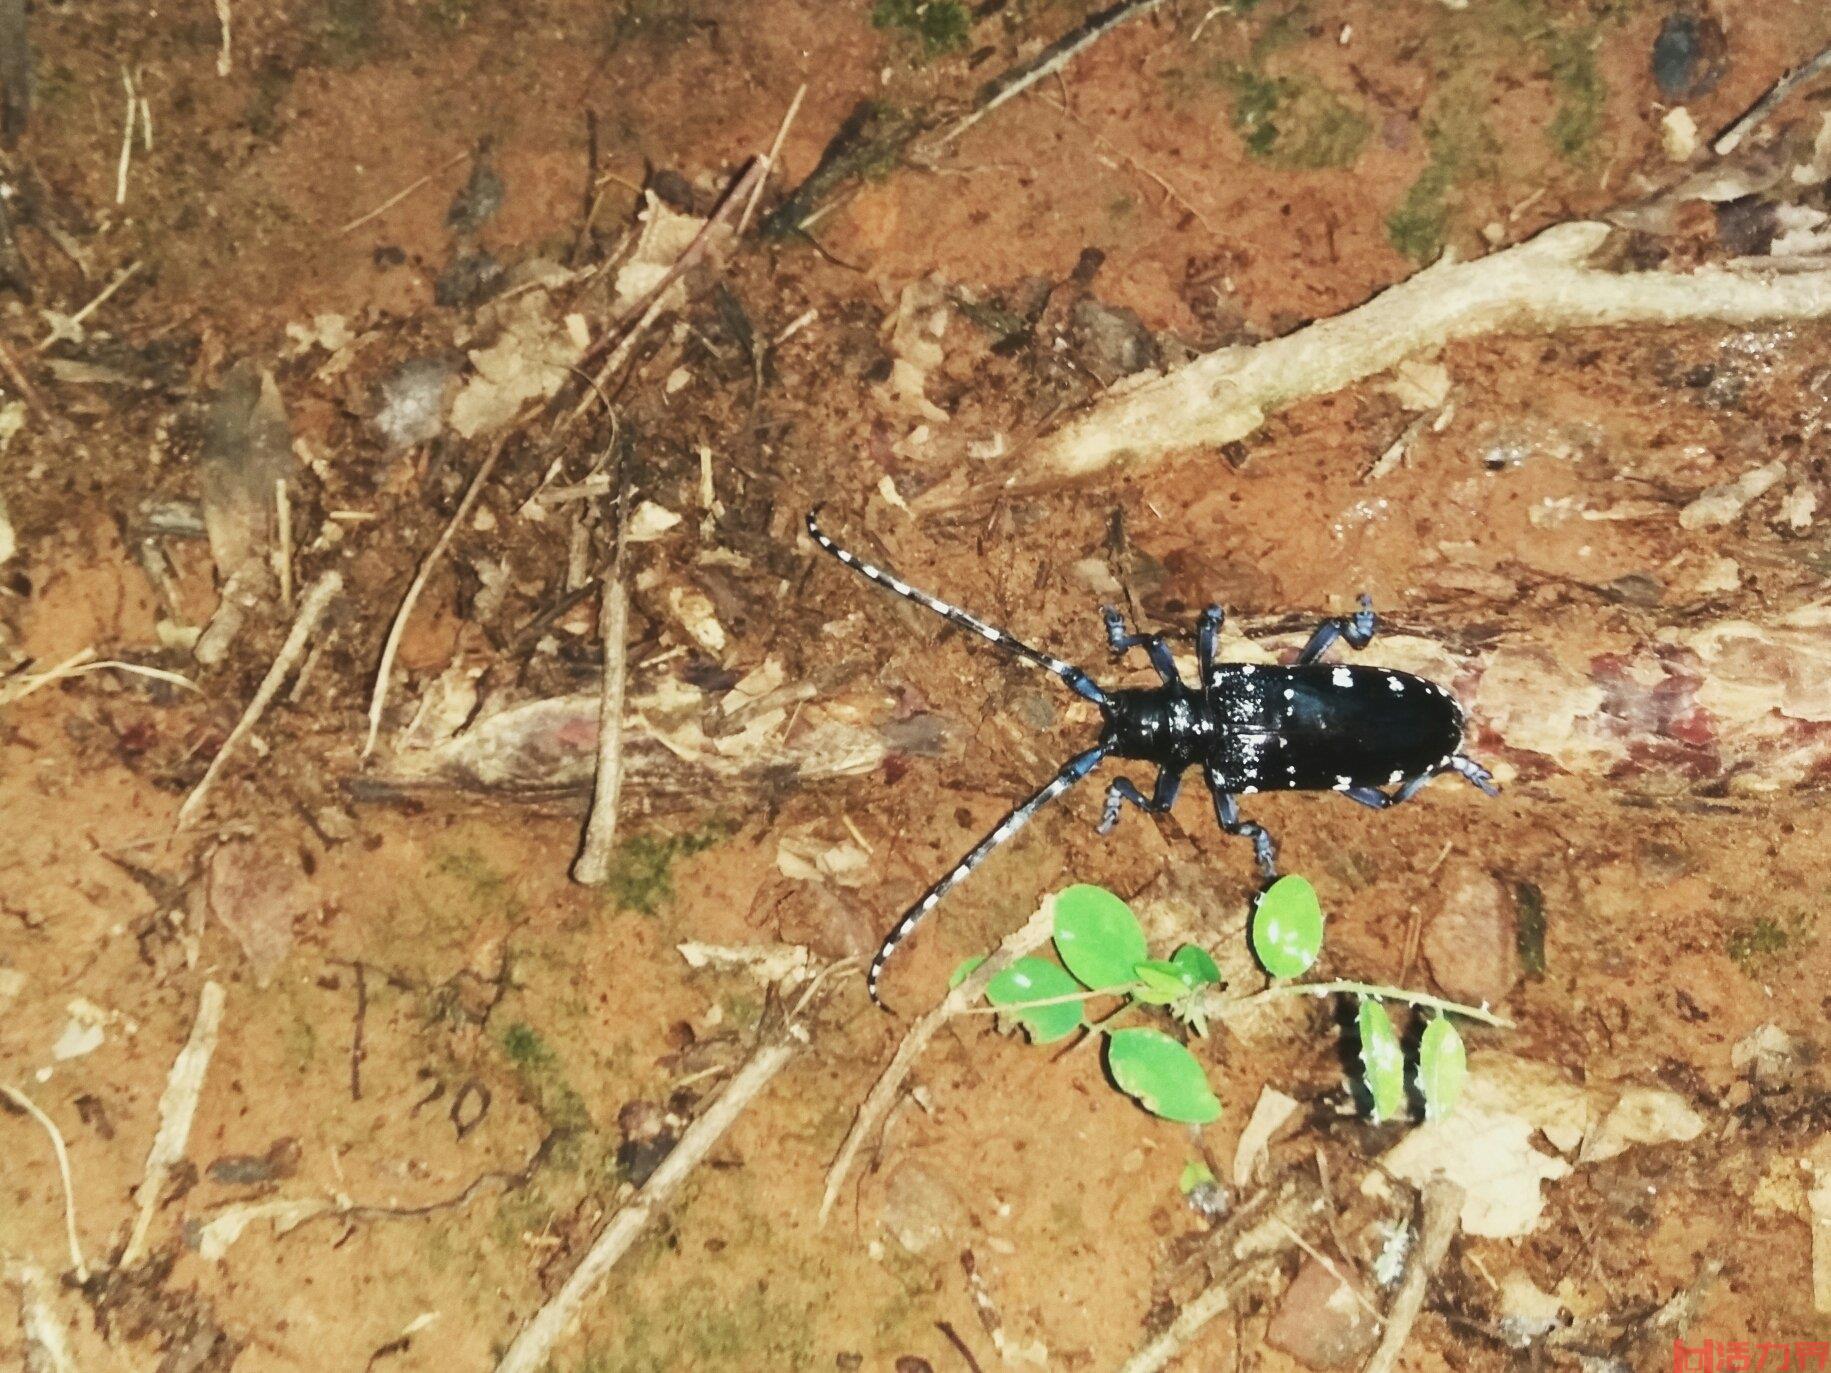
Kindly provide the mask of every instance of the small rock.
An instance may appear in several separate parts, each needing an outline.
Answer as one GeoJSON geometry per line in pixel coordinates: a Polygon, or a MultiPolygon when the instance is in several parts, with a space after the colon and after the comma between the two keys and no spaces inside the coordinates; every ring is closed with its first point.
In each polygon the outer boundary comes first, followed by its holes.
{"type": "Polygon", "coordinates": [[[1727,46],[1723,30],[1713,17],[1691,13],[1677,13],[1668,17],[1661,27],[1653,45],[1651,60],[1653,74],[1662,96],[1672,100],[1690,100],[1707,94],[1716,87],[1727,69],[1727,46]]]}
{"type": "Polygon", "coordinates": [[[932,1373],[932,1365],[926,1360],[920,1357],[912,1355],[905,1355],[897,1358],[894,1367],[896,1373],[932,1373]]]}
{"type": "Polygon", "coordinates": [[[265,987],[292,950],[294,925],[313,906],[310,889],[295,861],[248,840],[221,845],[211,857],[208,875],[208,904],[211,915],[233,936],[247,958],[258,986],[265,987]]]}
{"type": "Polygon", "coordinates": [[[1440,905],[1427,924],[1421,945],[1433,978],[1452,998],[1477,1003],[1495,1003],[1505,998],[1520,976],[1512,903],[1503,884],[1472,862],[1451,863],[1439,883],[1440,905]]]}
{"type": "Polygon", "coordinates": [[[296,1174],[303,1153],[297,1138],[288,1136],[275,1141],[263,1155],[229,1155],[221,1157],[208,1166],[207,1175],[213,1181],[221,1184],[242,1186],[263,1184],[290,1178],[296,1174]]]}
{"type": "Polygon", "coordinates": [[[905,1250],[920,1255],[946,1239],[965,1221],[965,1209],[956,1194],[946,1183],[924,1168],[911,1163],[902,1166],[888,1181],[881,1217],[882,1224],[905,1250]]]}
{"type": "Polygon", "coordinates": [[[1675,162],[1686,162],[1695,154],[1699,145],[1697,126],[1689,111],[1683,106],[1675,106],[1666,113],[1661,122],[1661,136],[1663,148],[1668,158],[1675,162]]]}
{"type": "Polygon", "coordinates": [[[1109,381],[1157,366],[1159,358],[1155,339],[1136,313],[1123,307],[1109,307],[1089,296],[1076,302],[1071,316],[1072,339],[1079,361],[1103,381],[1109,381]]]}
{"type": "Polygon", "coordinates": [[[1740,256],[1767,256],[1779,231],[1779,215],[1773,202],[1751,195],[1718,204],[1714,207],[1717,239],[1727,251],[1740,256]]]}
{"type": "Polygon", "coordinates": [[[1732,481],[1710,487],[1681,510],[1678,523],[1687,531],[1724,525],[1736,519],[1749,504],[1783,480],[1787,471],[1784,459],[1777,458],[1764,465],[1748,470],[1732,481]]]}
{"type": "Polygon", "coordinates": [[[1310,1367],[1324,1369],[1355,1364],[1370,1351],[1378,1335],[1378,1325],[1349,1288],[1313,1258],[1306,1258],[1265,1333],[1266,1342],[1310,1367]]]}
{"type": "Polygon", "coordinates": [[[678,1143],[671,1118],[665,1108],[656,1103],[637,1099],[626,1104],[618,1114],[618,1126],[624,1137],[617,1150],[616,1161],[628,1181],[635,1187],[643,1186],[678,1143]]]}
{"type": "Polygon", "coordinates": [[[1794,1039],[1776,1024],[1769,1022],[1756,1028],[1731,1047],[1731,1063],[1735,1070],[1764,1085],[1773,1086],[1785,1083],[1796,1069],[1798,1047],[1794,1039]]]}
{"type": "Polygon", "coordinates": [[[487,252],[462,253],[452,261],[435,283],[435,304],[447,308],[464,308],[479,304],[490,296],[501,282],[504,274],[501,264],[487,252]]]}
{"type": "Polygon", "coordinates": [[[863,1356],[855,1352],[840,1352],[835,1357],[835,1367],[839,1373],[856,1373],[863,1365],[863,1356]]]}

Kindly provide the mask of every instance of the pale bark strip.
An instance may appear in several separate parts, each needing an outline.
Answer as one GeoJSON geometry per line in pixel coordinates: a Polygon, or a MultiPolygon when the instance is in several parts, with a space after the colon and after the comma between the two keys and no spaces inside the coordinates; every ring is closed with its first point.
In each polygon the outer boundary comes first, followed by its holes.
{"type": "Polygon", "coordinates": [[[613,1216],[560,1290],[527,1322],[496,1366],[495,1373],[536,1373],[546,1366],[552,1351],[611,1270],[748,1105],[773,1079],[805,1044],[805,1033],[792,1023],[784,1026],[757,1049],[715,1102],[695,1120],[633,1201],[613,1216]]]}
{"type": "Polygon", "coordinates": [[[622,577],[619,557],[601,590],[600,625],[603,671],[598,727],[597,763],[593,797],[580,852],[572,868],[572,878],[583,885],[603,885],[609,878],[623,775],[622,758],[623,720],[627,666],[628,595],[622,577]]]}
{"type": "Polygon", "coordinates": [[[214,981],[206,981],[200,994],[198,1012],[186,1044],[175,1059],[160,1101],[160,1120],[135,1197],[139,1212],[118,1268],[125,1270],[134,1267],[146,1252],[147,1235],[171,1170],[183,1157],[208,1068],[215,1049],[225,1001],[224,989],[214,981]]]}
{"type": "Polygon", "coordinates": [[[857,1110],[853,1123],[829,1169],[817,1219],[824,1225],[862,1144],[885,1119],[915,1061],[947,1020],[968,1010],[982,997],[991,979],[1017,960],[1047,942],[1053,933],[1055,898],[1050,895],[1027,923],[1005,939],[998,949],[908,1030],[891,1060],[857,1110]]]}
{"type": "Polygon", "coordinates": [[[1269,415],[1301,400],[1332,393],[1452,341],[1507,330],[1533,332],[1584,327],[1703,322],[1738,324],[1831,316],[1831,270],[1773,273],[1705,267],[1692,272],[1614,272],[1586,265],[1612,232],[1606,223],[1576,221],[1553,226],[1524,243],[1466,263],[1445,259],[1346,312],[1261,344],[1218,349],[1166,375],[1151,374],[1111,391],[1092,408],[1040,442],[1009,479],[1010,487],[1033,488],[1088,477],[1119,464],[1142,467],[1178,451],[1223,445],[1255,432],[1269,415]]]}

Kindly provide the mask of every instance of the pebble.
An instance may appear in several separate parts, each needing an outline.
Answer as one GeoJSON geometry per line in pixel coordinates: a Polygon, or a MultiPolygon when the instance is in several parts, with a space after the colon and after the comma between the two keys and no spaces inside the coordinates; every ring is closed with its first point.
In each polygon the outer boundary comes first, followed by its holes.
{"type": "Polygon", "coordinates": [[[1434,980],[1452,998],[1473,1003],[1497,1003],[1506,996],[1520,976],[1512,901],[1502,883],[1475,863],[1463,861],[1447,865],[1438,884],[1440,901],[1423,934],[1422,949],[1434,980]]]}
{"type": "Polygon", "coordinates": [[[916,1164],[904,1164],[887,1182],[881,1217],[882,1223],[899,1245],[912,1254],[922,1254],[944,1241],[964,1223],[965,1209],[952,1189],[936,1175],[916,1164]]]}
{"type": "Polygon", "coordinates": [[[1653,74],[1662,96],[1670,100],[1690,100],[1707,94],[1716,87],[1727,69],[1727,46],[1723,30],[1716,20],[1708,16],[1681,12],[1669,16],[1661,27],[1652,47],[1651,62],[1653,74]]]}
{"type": "Polygon", "coordinates": [[[1306,1258],[1265,1333],[1266,1342],[1311,1368],[1326,1369],[1356,1364],[1369,1352],[1378,1336],[1378,1324],[1344,1284],[1313,1258],[1306,1258]]]}

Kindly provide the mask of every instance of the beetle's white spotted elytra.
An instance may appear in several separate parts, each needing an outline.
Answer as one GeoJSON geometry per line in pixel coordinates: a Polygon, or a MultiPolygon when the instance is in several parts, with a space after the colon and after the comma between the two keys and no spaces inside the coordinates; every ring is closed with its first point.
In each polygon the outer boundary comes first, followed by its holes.
{"type": "Polygon", "coordinates": [[[1149,654],[1163,684],[1106,694],[1081,668],[1028,646],[1007,633],[842,549],[826,536],[811,513],[806,527],[818,547],[887,590],[1054,674],[1099,708],[1104,722],[1099,742],[1067,763],[1045,786],[1010,811],[897,921],[869,966],[866,985],[876,1001],[881,972],[894,952],[947,893],[1048,804],[1111,756],[1143,760],[1157,767],[1156,789],[1148,800],[1129,779],[1116,779],[1108,791],[1100,828],[1108,830],[1125,801],[1157,812],[1168,808],[1185,768],[1200,766],[1223,830],[1252,840],[1261,873],[1276,876],[1276,846],[1263,828],[1239,816],[1236,796],[1257,795],[1267,787],[1339,791],[1368,806],[1388,806],[1408,799],[1439,771],[1455,771],[1485,791],[1493,782],[1482,767],[1455,751],[1462,738],[1462,713],[1442,686],[1389,672],[1319,667],[1319,656],[1339,637],[1358,650],[1372,638],[1377,622],[1364,596],[1360,614],[1323,621],[1291,666],[1216,662],[1213,651],[1221,618],[1217,608],[1202,613],[1196,643],[1201,672],[1197,691],[1184,685],[1163,635],[1126,634],[1123,617],[1111,609],[1106,614],[1109,641],[1116,654],[1140,646],[1149,654]],[[1355,783],[1354,779],[1388,774],[1393,796],[1355,783]],[[1312,690],[1320,673],[1344,696],[1312,690]],[[1294,705],[1303,693],[1305,710],[1280,709],[1274,701],[1294,705]],[[1426,761],[1442,747],[1448,750],[1433,764],[1426,761]]]}

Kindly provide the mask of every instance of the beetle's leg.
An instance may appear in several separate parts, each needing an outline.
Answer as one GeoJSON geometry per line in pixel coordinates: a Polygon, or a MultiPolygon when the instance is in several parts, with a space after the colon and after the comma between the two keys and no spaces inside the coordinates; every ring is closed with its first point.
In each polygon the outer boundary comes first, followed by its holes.
{"type": "Polygon", "coordinates": [[[1116,657],[1135,647],[1143,647],[1166,687],[1182,685],[1169,645],[1162,635],[1127,634],[1123,616],[1116,608],[1109,606],[1102,609],[1109,646],[1116,657]]]}
{"type": "Polygon", "coordinates": [[[1217,604],[1211,604],[1203,610],[1198,620],[1196,642],[1199,668],[1204,684],[1212,678],[1218,649],[1218,636],[1224,617],[1222,607],[1217,604]]]}
{"type": "Polygon", "coordinates": [[[1144,811],[1160,813],[1171,810],[1183,779],[1180,770],[1159,768],[1152,796],[1148,800],[1128,778],[1118,778],[1110,784],[1106,796],[1102,817],[1096,831],[1103,835],[1111,832],[1118,822],[1123,803],[1127,802],[1144,811]]]}
{"type": "Polygon", "coordinates": [[[1456,772],[1489,796],[1496,796],[1500,793],[1488,770],[1478,763],[1463,755],[1455,754],[1448,761],[1447,770],[1456,772]]]}
{"type": "Polygon", "coordinates": [[[1296,660],[1297,666],[1314,662],[1339,638],[1345,638],[1354,649],[1364,649],[1372,639],[1377,629],[1377,618],[1372,610],[1371,597],[1363,592],[1359,598],[1359,609],[1353,616],[1328,618],[1321,622],[1296,660]]]}
{"type": "Polygon", "coordinates": [[[1444,763],[1405,781],[1397,791],[1389,794],[1369,786],[1347,787],[1344,792],[1350,799],[1375,809],[1385,809],[1411,799],[1433,778],[1443,772],[1456,772],[1490,796],[1498,795],[1498,790],[1487,770],[1464,755],[1454,755],[1444,763]]]}
{"type": "Polygon", "coordinates": [[[1257,862],[1263,876],[1268,880],[1277,877],[1276,858],[1276,845],[1267,831],[1260,825],[1241,819],[1235,798],[1221,788],[1213,771],[1208,769],[1206,777],[1213,798],[1218,825],[1227,833],[1249,838],[1253,844],[1257,862]]]}

